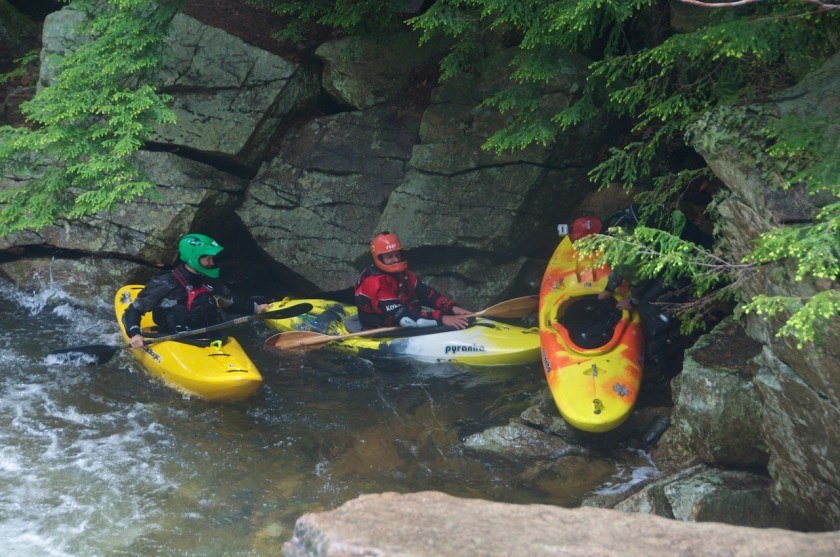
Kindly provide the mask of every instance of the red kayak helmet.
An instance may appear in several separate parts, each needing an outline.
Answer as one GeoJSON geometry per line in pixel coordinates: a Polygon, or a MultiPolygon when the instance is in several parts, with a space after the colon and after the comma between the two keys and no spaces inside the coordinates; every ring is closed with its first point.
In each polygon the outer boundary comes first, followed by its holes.
{"type": "Polygon", "coordinates": [[[588,217],[580,217],[574,220],[571,224],[569,236],[572,242],[573,242],[585,236],[600,233],[602,227],[602,223],[600,218],[596,216],[590,216],[588,217]]]}
{"type": "Polygon", "coordinates": [[[376,236],[372,241],[370,248],[374,263],[378,268],[386,272],[391,273],[404,271],[408,268],[408,263],[402,253],[402,247],[399,239],[396,234],[386,231],[376,236]],[[383,254],[398,252],[400,256],[400,260],[398,262],[388,265],[381,258],[383,254]]]}

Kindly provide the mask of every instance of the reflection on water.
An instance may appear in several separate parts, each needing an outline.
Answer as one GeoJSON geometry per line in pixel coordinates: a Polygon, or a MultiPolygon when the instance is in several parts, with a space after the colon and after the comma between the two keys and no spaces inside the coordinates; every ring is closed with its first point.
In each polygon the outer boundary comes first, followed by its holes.
{"type": "Polygon", "coordinates": [[[439,490],[455,495],[514,502],[577,505],[583,497],[630,479],[637,468],[631,463],[580,458],[579,474],[536,475],[529,462],[470,451],[460,442],[466,435],[506,422],[526,408],[530,396],[545,388],[540,366],[470,369],[447,365],[371,362],[322,350],[283,357],[264,355],[259,348],[268,332],[261,324],[241,327],[236,334],[263,374],[266,382],[254,398],[233,405],[186,399],[149,379],[124,351],[104,366],[89,366],[55,362],[45,356],[50,350],[77,345],[118,342],[112,308],[105,303],[95,312],[85,311],[59,289],[31,296],[0,282],[0,483],[0,535],[7,555],[275,555],[290,536],[295,520],[304,512],[330,509],[365,492],[439,490]]]}

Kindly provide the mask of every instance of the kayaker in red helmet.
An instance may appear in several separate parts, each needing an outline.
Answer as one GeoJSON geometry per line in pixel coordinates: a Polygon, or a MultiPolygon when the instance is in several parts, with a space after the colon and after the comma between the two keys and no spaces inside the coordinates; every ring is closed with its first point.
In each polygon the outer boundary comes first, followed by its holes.
{"type": "Polygon", "coordinates": [[[355,299],[362,325],[366,328],[397,326],[412,328],[442,325],[462,329],[468,327],[469,319],[463,315],[471,313],[418,279],[414,273],[408,269],[408,263],[403,253],[400,241],[396,234],[387,231],[377,235],[372,241],[370,248],[374,263],[361,274],[355,286],[355,299]]]}

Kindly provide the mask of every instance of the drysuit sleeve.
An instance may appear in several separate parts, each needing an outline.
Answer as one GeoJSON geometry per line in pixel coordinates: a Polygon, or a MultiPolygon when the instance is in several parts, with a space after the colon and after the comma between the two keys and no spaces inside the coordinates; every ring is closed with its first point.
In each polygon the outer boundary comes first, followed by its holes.
{"type": "Polygon", "coordinates": [[[607,283],[604,289],[611,292],[615,292],[618,287],[620,286],[624,279],[622,275],[612,270],[608,276],[607,283]]]}
{"type": "Polygon", "coordinates": [[[213,282],[214,294],[219,308],[238,314],[253,314],[257,312],[258,303],[238,295],[233,294],[229,287],[220,281],[213,282]]]}
{"type": "Polygon", "coordinates": [[[153,310],[168,293],[175,287],[180,287],[177,283],[173,286],[168,279],[172,275],[170,274],[156,276],[139,292],[135,299],[125,310],[122,316],[122,320],[127,334],[130,337],[142,333],[140,325],[141,319],[143,315],[153,310]]]}
{"type": "Polygon", "coordinates": [[[421,305],[432,308],[431,312],[427,310],[422,312],[422,317],[435,320],[438,324],[442,324],[442,319],[444,315],[454,315],[452,309],[457,305],[455,301],[449,299],[422,281],[417,280],[416,292],[421,305]]]}
{"type": "Polygon", "coordinates": [[[377,306],[380,312],[388,315],[392,318],[393,322],[398,323],[402,326],[407,326],[402,324],[403,319],[408,319],[415,321],[421,318],[421,312],[417,311],[413,311],[399,301],[398,297],[394,293],[388,294],[384,292],[380,292],[380,296],[377,302],[377,306]]]}
{"type": "Polygon", "coordinates": [[[138,334],[142,334],[140,323],[142,315],[132,303],[125,310],[122,316],[123,323],[127,336],[130,338],[138,334]]]}

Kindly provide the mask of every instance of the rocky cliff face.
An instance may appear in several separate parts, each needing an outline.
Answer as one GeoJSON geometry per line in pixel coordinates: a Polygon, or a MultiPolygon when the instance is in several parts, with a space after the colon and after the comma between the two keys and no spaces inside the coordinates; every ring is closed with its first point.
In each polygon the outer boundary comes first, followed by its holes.
{"type": "MultiPolygon", "coordinates": [[[[840,402],[840,319],[836,316],[821,336],[819,344],[800,348],[789,339],[776,336],[781,321],[749,315],[743,321],[746,332],[763,347],[751,361],[755,373],[750,384],[761,402],[762,413],[753,421],[769,451],[769,470],[773,478],[773,498],[780,506],[793,512],[800,527],[819,529],[840,527],[840,402]]],[[[692,142],[731,193],[717,207],[720,241],[726,242],[734,253],[746,253],[757,235],[773,225],[795,224],[811,220],[820,207],[838,200],[825,196],[810,196],[800,187],[782,190],[763,164],[762,145],[739,131],[758,128],[758,118],[793,116],[804,122],[826,122],[826,139],[837,144],[840,139],[837,123],[840,117],[840,56],[835,56],[821,68],[765,105],[709,115],[697,128],[692,142]]],[[[792,270],[785,265],[770,265],[759,269],[754,277],[744,285],[742,294],[745,301],[758,294],[811,296],[827,289],[840,289],[838,282],[809,283],[795,280],[792,270]]]]}

